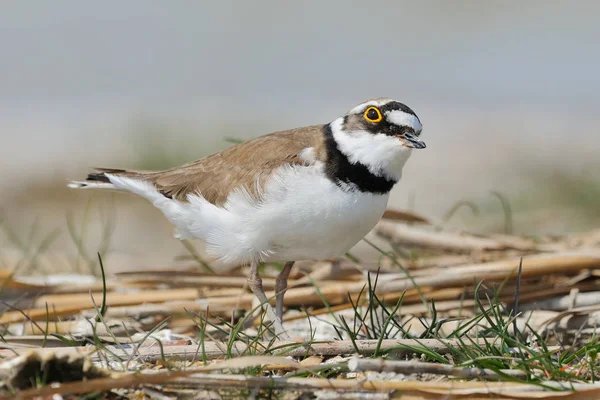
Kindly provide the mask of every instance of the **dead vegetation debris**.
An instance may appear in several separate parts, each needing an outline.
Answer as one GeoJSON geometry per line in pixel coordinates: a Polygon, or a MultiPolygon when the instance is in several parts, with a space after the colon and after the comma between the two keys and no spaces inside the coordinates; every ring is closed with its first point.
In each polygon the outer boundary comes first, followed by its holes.
{"type": "MultiPolygon", "coordinates": [[[[0,270],[4,308],[0,318],[0,377],[4,398],[38,398],[98,393],[120,398],[170,399],[271,397],[284,398],[392,398],[396,396],[418,399],[457,398],[531,398],[543,396],[571,399],[600,397],[597,329],[600,322],[600,251],[597,232],[559,237],[528,237],[443,230],[429,219],[403,211],[390,210],[374,231],[389,243],[391,250],[380,249],[380,260],[362,262],[349,255],[349,259],[301,264],[290,278],[284,323],[294,340],[285,342],[274,337],[253,295],[246,291],[244,270],[224,276],[197,270],[132,271],[119,273],[105,280],[75,275],[42,280],[15,275],[11,270],[0,270]]],[[[263,283],[271,299],[277,265],[266,265],[263,283]]]]}

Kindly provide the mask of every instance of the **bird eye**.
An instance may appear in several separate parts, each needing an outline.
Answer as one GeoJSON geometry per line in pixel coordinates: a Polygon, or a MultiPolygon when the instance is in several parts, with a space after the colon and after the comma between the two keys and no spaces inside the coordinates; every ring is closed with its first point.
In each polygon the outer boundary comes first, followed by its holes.
{"type": "Polygon", "coordinates": [[[368,107],[364,113],[364,118],[369,122],[373,123],[377,123],[381,121],[382,119],[382,115],[378,108],[374,107],[368,107]]]}

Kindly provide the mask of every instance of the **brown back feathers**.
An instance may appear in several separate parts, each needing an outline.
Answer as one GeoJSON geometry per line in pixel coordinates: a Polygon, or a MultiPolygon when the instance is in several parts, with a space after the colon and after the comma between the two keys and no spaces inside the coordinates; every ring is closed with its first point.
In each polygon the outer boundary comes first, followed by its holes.
{"type": "Polygon", "coordinates": [[[276,169],[286,164],[303,165],[308,162],[299,155],[306,148],[313,148],[315,160],[325,161],[326,152],[322,125],[312,126],[269,134],[231,147],[223,151],[185,165],[162,171],[135,171],[99,168],[96,173],[89,174],[88,180],[109,182],[104,173],[149,181],[154,184],[163,195],[186,202],[188,194],[199,194],[208,201],[216,205],[224,204],[230,192],[235,188],[243,187],[257,197],[259,189],[276,169]]]}

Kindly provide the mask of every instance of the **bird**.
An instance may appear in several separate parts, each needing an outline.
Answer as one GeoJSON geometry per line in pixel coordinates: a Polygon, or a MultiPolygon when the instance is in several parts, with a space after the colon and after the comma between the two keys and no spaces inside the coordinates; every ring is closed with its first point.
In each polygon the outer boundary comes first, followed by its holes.
{"type": "Polygon", "coordinates": [[[161,171],[145,171],[111,168],[96,168],[82,181],[71,181],[67,186],[79,189],[113,189],[134,193],[150,201],[175,227],[174,236],[179,239],[199,239],[204,242],[206,251],[223,270],[240,265],[250,265],[247,281],[249,288],[265,307],[277,335],[288,337],[283,328],[283,304],[288,278],[295,262],[302,260],[323,260],[341,257],[375,226],[385,212],[391,189],[400,181],[403,168],[413,150],[427,147],[421,138],[422,124],[416,113],[404,103],[387,98],[374,98],[361,103],[331,122],[271,133],[238,144],[193,162],[161,171]],[[264,292],[258,268],[263,261],[284,263],[275,284],[276,310],[272,309],[264,292]]]}

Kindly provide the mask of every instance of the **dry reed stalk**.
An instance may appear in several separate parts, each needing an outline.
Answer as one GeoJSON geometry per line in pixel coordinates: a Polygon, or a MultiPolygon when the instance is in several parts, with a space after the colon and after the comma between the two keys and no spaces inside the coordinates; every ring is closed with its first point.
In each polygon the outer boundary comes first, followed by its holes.
{"type": "MultiPolygon", "coordinates": [[[[194,302],[190,301],[170,302],[159,304],[146,304],[138,306],[112,307],[107,311],[107,317],[119,318],[131,315],[143,316],[162,315],[170,315],[174,313],[184,313],[184,309],[194,312],[205,312],[208,306],[211,314],[225,316],[230,315],[238,297],[233,298],[229,297],[214,297],[194,302]]],[[[557,294],[565,293],[566,288],[540,288],[539,283],[530,286],[524,283],[521,290],[521,297],[523,301],[531,301],[557,294]]],[[[462,288],[443,288],[434,290],[422,289],[428,299],[436,300],[442,309],[448,310],[441,301],[452,300],[460,298],[464,291],[462,288]]],[[[313,293],[312,303],[318,306],[322,305],[322,301],[315,293],[314,288],[302,288],[299,293],[297,289],[290,289],[288,294],[292,293],[286,300],[286,306],[300,306],[310,304],[305,296],[307,292],[313,293]]],[[[411,313],[425,313],[429,312],[421,303],[421,298],[415,289],[410,289],[404,295],[402,312],[411,313]]],[[[321,289],[323,295],[330,304],[335,304],[336,298],[340,298],[339,285],[333,283],[321,289]],[[329,287],[335,287],[333,296],[329,287]]],[[[253,294],[245,293],[240,296],[238,306],[243,309],[247,309],[252,306],[253,294]]],[[[382,299],[387,302],[394,302],[399,299],[403,292],[382,293],[382,299]]],[[[504,291],[509,294],[502,296],[502,300],[510,303],[513,299],[512,290],[507,286],[504,291]]],[[[347,288],[355,291],[351,295],[352,300],[356,300],[356,295],[359,291],[358,285],[349,283],[347,288]]],[[[334,306],[334,310],[342,310],[352,307],[348,301],[338,306],[334,306]]],[[[590,290],[597,284],[590,283],[581,285],[583,290],[590,290]]],[[[311,313],[311,315],[320,315],[330,312],[325,308],[311,313]]],[[[470,300],[465,300],[465,306],[471,305],[470,300]]],[[[304,318],[303,314],[292,319],[304,318]]],[[[234,294],[241,293],[237,288],[234,294]]],[[[366,302],[366,295],[361,298],[366,302]]]]}
{"type": "Polygon", "coordinates": [[[476,368],[472,367],[456,367],[452,365],[415,361],[417,360],[405,361],[385,360],[381,358],[373,359],[363,359],[355,357],[348,361],[348,367],[350,371],[357,372],[375,371],[378,372],[392,372],[404,374],[431,374],[449,376],[466,379],[480,378],[493,379],[500,379],[506,376],[525,378],[528,376],[526,372],[521,370],[512,370],[508,369],[500,370],[501,374],[489,369],[476,368]]]}
{"type": "MultiPolygon", "coordinates": [[[[421,269],[427,270],[428,269],[434,269],[447,268],[459,265],[463,265],[473,261],[473,255],[451,254],[446,254],[430,257],[423,257],[412,260],[405,261],[407,268],[411,269],[411,272],[415,272],[421,269]]],[[[393,262],[388,259],[384,259],[381,263],[388,264],[393,268],[393,262]]]]}
{"type": "MultiPolygon", "coordinates": [[[[40,286],[39,288],[42,289],[44,294],[55,294],[74,293],[78,293],[101,292],[103,289],[103,285],[100,281],[99,283],[95,283],[83,285],[79,284],[64,284],[44,286],[40,286]]],[[[106,281],[106,288],[108,292],[120,289],[134,287],[125,282],[106,281]]],[[[144,286],[145,289],[150,286],[144,286]]]]}
{"type": "MultiPolygon", "coordinates": [[[[456,267],[441,272],[435,276],[414,278],[415,283],[421,287],[448,287],[473,284],[482,280],[499,281],[515,275],[521,258],[515,258],[506,260],[477,264],[456,267]]],[[[575,273],[584,269],[600,268],[600,250],[581,251],[527,256],[523,257],[522,277],[543,276],[556,273],[575,273]]],[[[377,288],[383,293],[387,291],[400,291],[414,287],[413,283],[408,279],[391,281],[382,281],[377,288]]]]}
{"type": "MultiPolygon", "coordinates": [[[[427,286],[440,288],[473,284],[479,280],[503,280],[515,273],[519,260],[516,259],[456,267],[443,270],[435,276],[416,277],[415,281],[423,291],[427,291],[427,286]]],[[[572,273],[585,269],[600,268],[600,251],[573,252],[523,257],[522,277],[541,276],[562,272],[572,273]]],[[[292,306],[322,306],[321,294],[331,305],[347,303],[350,296],[354,301],[366,283],[342,281],[329,283],[320,287],[321,295],[312,287],[290,288],[286,296],[286,304],[292,306]]],[[[88,294],[56,294],[41,297],[35,303],[40,307],[23,311],[35,320],[45,319],[46,315],[45,302],[58,304],[50,315],[64,316],[94,307],[88,294]]],[[[178,300],[193,300],[198,297],[195,289],[160,290],[135,293],[108,293],[108,305],[115,306],[133,305],[147,302],[160,302],[178,300]]],[[[230,312],[236,306],[242,309],[251,309],[254,296],[248,292],[239,296],[213,297],[186,304],[193,311],[201,311],[207,308],[214,312],[230,312]]],[[[390,280],[381,278],[376,292],[383,294],[401,291],[414,288],[412,282],[406,279],[390,280]]],[[[9,311],[0,316],[0,324],[26,321],[25,317],[17,311],[9,311]]],[[[163,309],[167,312],[184,311],[176,304],[166,305],[157,305],[157,309],[163,309]]],[[[529,293],[524,289],[523,299],[541,298],[542,294],[539,290],[529,293]]],[[[404,299],[408,303],[419,300],[415,292],[407,292],[404,299]]],[[[438,300],[447,299],[452,295],[442,296],[438,295],[430,296],[438,300]]],[[[553,288],[551,293],[560,293],[560,289],[553,288]]],[[[95,296],[97,302],[102,298],[98,292],[95,296]]],[[[273,297],[275,293],[271,292],[267,295],[273,297]]],[[[461,289],[455,288],[457,295],[461,289]]]]}
{"type": "Polygon", "coordinates": [[[5,340],[20,339],[26,336],[36,335],[40,337],[56,334],[65,335],[72,335],[76,337],[91,337],[95,334],[99,336],[109,336],[111,333],[117,335],[126,335],[128,331],[131,335],[144,329],[151,329],[158,321],[153,321],[150,323],[142,324],[130,318],[118,320],[112,319],[105,319],[103,323],[97,323],[92,315],[89,319],[80,318],[76,320],[68,321],[49,321],[48,325],[43,322],[35,324],[28,322],[8,325],[9,332],[19,332],[20,336],[6,336],[5,340]],[[111,332],[107,332],[107,325],[111,332]]]}
{"type": "MultiPolygon", "coordinates": [[[[198,287],[203,288],[207,287],[216,288],[241,288],[245,286],[248,277],[236,276],[224,276],[220,275],[204,276],[180,276],[173,274],[170,276],[164,276],[160,275],[154,276],[150,274],[148,276],[134,277],[124,276],[124,282],[151,284],[166,284],[181,287],[198,287]]],[[[273,289],[275,286],[275,278],[262,277],[264,289],[273,289]]]]}
{"type": "MultiPolygon", "coordinates": [[[[537,302],[543,299],[547,299],[558,295],[562,295],[570,292],[574,288],[564,287],[558,287],[542,288],[536,291],[535,287],[528,287],[526,293],[519,294],[521,303],[528,302],[537,302]]],[[[596,282],[579,283],[575,288],[581,291],[590,291],[600,289],[600,283],[596,282]]],[[[512,305],[514,300],[509,293],[506,295],[501,297],[508,305],[512,305]]],[[[593,302],[593,298],[587,301],[593,302]]],[[[577,297],[571,299],[575,301],[577,297]]]]}
{"type": "Polygon", "coordinates": [[[234,296],[238,296],[245,293],[247,289],[243,287],[235,288],[213,289],[209,289],[205,290],[201,289],[201,294],[203,298],[226,297],[234,296]]]}
{"type": "Polygon", "coordinates": [[[14,271],[11,269],[2,268],[1,270],[0,268],[0,281],[6,284],[8,284],[10,279],[12,279],[14,271]]]}
{"type": "Polygon", "coordinates": [[[312,378],[276,377],[256,377],[240,375],[220,375],[215,374],[207,375],[199,374],[176,380],[181,383],[185,382],[197,388],[215,389],[220,388],[280,390],[299,391],[307,391],[313,393],[317,390],[328,390],[351,393],[364,392],[396,392],[394,398],[398,398],[410,400],[481,399],[526,399],[555,398],[563,400],[583,400],[600,398],[600,388],[594,384],[567,384],[560,382],[545,382],[548,387],[558,389],[558,391],[545,390],[538,386],[516,383],[494,382],[461,382],[457,381],[447,382],[383,380],[367,380],[363,379],[353,380],[312,378]]]}
{"type": "MultiPolygon", "coordinates": [[[[336,356],[344,354],[352,354],[356,353],[354,345],[358,348],[359,354],[367,356],[375,353],[379,344],[377,340],[355,340],[354,344],[349,340],[342,341],[318,342],[310,344],[308,351],[303,342],[284,341],[272,343],[266,342],[257,344],[249,347],[245,343],[236,342],[231,350],[233,355],[240,356],[256,351],[263,352],[268,348],[273,354],[295,357],[299,357],[307,355],[336,356]]],[[[460,341],[448,339],[424,339],[420,340],[404,339],[387,339],[382,341],[379,348],[379,352],[393,352],[398,355],[420,353],[420,349],[428,349],[443,354],[449,352],[449,347],[455,347],[462,345],[460,341]]],[[[187,345],[185,346],[171,346],[163,349],[164,356],[168,357],[175,356],[186,361],[198,359],[199,345],[187,345]]],[[[220,358],[224,356],[223,350],[224,344],[212,342],[205,342],[206,358],[210,360],[220,358]]],[[[162,359],[161,349],[157,346],[141,349],[144,361],[155,362],[162,359]]],[[[111,350],[118,355],[124,350],[115,348],[111,350]]],[[[484,345],[484,340],[475,340],[475,344],[484,345]]],[[[129,353],[123,353],[124,356],[129,356],[129,353]]]]}
{"type": "Polygon", "coordinates": [[[54,321],[57,317],[62,317],[78,313],[84,308],[78,305],[76,306],[66,306],[51,308],[47,311],[46,308],[39,308],[25,309],[21,311],[7,311],[0,316],[0,325],[27,321],[30,319],[35,321],[46,320],[47,317],[54,321]]]}
{"type": "MultiPolygon", "coordinates": [[[[108,318],[122,318],[131,316],[135,316],[138,318],[142,318],[163,315],[161,316],[186,315],[187,311],[205,314],[208,309],[211,315],[226,316],[230,316],[234,309],[231,305],[227,304],[223,306],[213,304],[209,310],[207,303],[202,298],[197,301],[179,301],[159,303],[149,303],[138,305],[115,307],[108,308],[105,315],[108,318]]],[[[95,310],[83,311],[87,316],[92,317],[95,315],[95,310]]]]}
{"type": "Polygon", "coordinates": [[[537,250],[537,244],[533,241],[515,237],[508,238],[504,237],[486,238],[465,233],[457,233],[429,231],[386,221],[380,221],[375,228],[376,233],[394,244],[411,247],[435,249],[440,251],[461,252],[510,250],[533,251],[537,250]]]}
{"type": "MultiPolygon", "coordinates": [[[[295,357],[302,357],[306,355],[336,356],[343,354],[356,354],[355,343],[360,355],[367,356],[374,354],[379,347],[379,352],[392,352],[398,355],[420,353],[421,349],[427,349],[443,354],[447,353],[450,347],[456,347],[461,345],[459,341],[451,339],[385,339],[379,344],[377,340],[357,340],[353,343],[349,340],[311,343],[307,351],[306,343],[289,341],[272,342],[260,342],[252,346],[237,341],[232,345],[231,354],[237,358],[253,352],[265,352],[267,348],[273,354],[295,357]]],[[[140,348],[134,355],[141,355],[144,362],[156,362],[165,357],[175,357],[180,360],[190,361],[202,359],[199,344],[168,346],[161,348],[157,345],[140,348]]],[[[35,350],[41,354],[51,352],[61,356],[72,354],[86,354],[97,350],[93,347],[59,347],[50,349],[42,348],[35,350]]],[[[221,358],[225,356],[225,344],[218,342],[207,341],[204,346],[206,359],[212,360],[221,358]]],[[[118,345],[108,347],[114,355],[127,359],[131,356],[132,349],[122,349],[118,345]]],[[[6,356],[16,353],[21,355],[29,349],[16,349],[9,353],[0,353],[6,356]]],[[[486,341],[480,340],[475,340],[473,345],[484,345],[486,341]]],[[[92,359],[99,361],[98,355],[94,354],[92,359]]],[[[487,341],[494,342],[489,337],[487,341]]],[[[109,358],[114,356],[106,354],[109,358]]]]}
{"type": "Polygon", "coordinates": [[[538,241],[531,238],[513,235],[509,235],[500,233],[489,232],[484,234],[473,234],[476,236],[480,236],[500,241],[500,242],[508,244],[514,244],[513,248],[517,250],[521,250],[525,247],[533,243],[535,247],[535,250],[545,252],[559,252],[568,251],[569,247],[562,241],[555,241],[544,238],[538,241]]]}
{"type": "MultiPolygon", "coordinates": [[[[132,270],[119,271],[114,274],[121,279],[125,280],[143,278],[147,276],[154,277],[160,277],[160,276],[168,278],[174,275],[181,277],[213,277],[216,275],[212,272],[207,272],[199,271],[195,268],[184,269],[173,268],[169,269],[163,269],[139,270],[140,269],[132,270]]],[[[219,273],[219,276],[228,277],[239,277],[244,279],[245,275],[238,272],[227,271],[225,272],[219,273]]]]}
{"type": "MultiPolygon", "coordinates": [[[[133,315],[142,315],[151,316],[155,314],[185,313],[185,307],[191,311],[204,312],[207,308],[207,303],[189,302],[164,302],[175,297],[187,297],[193,299],[198,297],[191,294],[196,290],[191,290],[171,297],[170,295],[177,290],[157,292],[168,292],[170,298],[156,296],[152,297],[147,293],[133,293],[123,298],[123,294],[116,294],[116,301],[111,301],[108,293],[109,305],[106,315],[117,317],[127,317],[133,315]],[[139,303],[149,303],[140,306],[139,303]],[[127,305],[134,305],[131,307],[124,307],[127,305]],[[151,304],[153,300],[158,303],[151,304]],[[121,307],[114,307],[121,304],[121,307]]],[[[23,322],[30,320],[37,321],[45,321],[48,315],[53,322],[58,317],[64,317],[83,312],[89,311],[92,318],[96,313],[88,293],[87,301],[74,305],[49,306],[49,313],[45,307],[24,309],[20,311],[8,311],[0,315],[0,325],[23,322]]],[[[231,312],[232,307],[228,305],[224,308],[218,305],[211,306],[211,313],[217,314],[231,312]]],[[[94,298],[98,307],[100,306],[102,295],[97,293],[94,298]]]]}
{"type": "MultiPolygon", "coordinates": [[[[456,267],[432,276],[415,278],[415,283],[420,286],[422,291],[428,292],[427,287],[444,288],[473,284],[482,279],[494,281],[502,280],[515,274],[520,259],[514,259],[456,267]]],[[[544,276],[554,273],[576,272],[583,269],[600,268],[600,251],[586,251],[530,256],[524,257],[522,274],[524,278],[535,276],[544,276]]],[[[286,304],[290,306],[322,306],[322,296],[332,305],[347,303],[351,298],[354,302],[365,285],[365,282],[352,282],[342,281],[325,285],[320,288],[320,295],[314,287],[290,288],[286,295],[286,304]]],[[[163,302],[177,299],[192,300],[198,297],[194,289],[149,291],[129,294],[108,293],[108,304],[113,306],[138,304],[146,302],[163,302]]],[[[202,299],[196,302],[185,303],[193,311],[204,311],[208,308],[213,312],[230,312],[236,307],[243,309],[251,309],[254,297],[250,292],[236,297],[232,296],[202,299]]],[[[77,294],[66,297],[57,295],[44,296],[35,302],[42,306],[46,300],[55,301],[61,304],[78,304],[78,306],[56,306],[56,316],[63,316],[92,308],[92,304],[89,295],[77,294]]],[[[407,279],[390,280],[380,279],[377,289],[378,296],[397,291],[396,296],[404,290],[414,289],[413,283],[407,279]]],[[[25,321],[25,317],[17,311],[10,311],[0,316],[0,324],[25,321]]],[[[46,319],[46,307],[23,310],[34,320],[46,319]]],[[[181,304],[156,305],[156,309],[162,309],[166,312],[182,312],[183,308],[181,304]]],[[[529,300],[543,296],[539,290],[528,294],[525,289],[522,299],[529,300]]],[[[417,301],[417,292],[406,292],[405,302],[417,301]]],[[[432,297],[439,300],[448,298],[450,292],[446,292],[446,296],[432,297]]],[[[553,293],[559,293],[561,288],[554,288],[553,293]]],[[[267,296],[274,298],[274,292],[269,292],[267,296]]],[[[101,297],[99,294],[96,297],[97,303],[101,297]]],[[[459,293],[460,289],[455,289],[455,293],[459,293]]]]}
{"type": "MultiPolygon", "coordinates": [[[[112,292],[108,293],[106,298],[108,306],[120,306],[147,303],[159,303],[167,301],[184,300],[193,300],[198,298],[198,291],[195,289],[171,289],[169,290],[152,290],[129,293],[118,293],[112,292]]],[[[71,304],[80,304],[82,309],[91,308],[94,306],[89,293],[83,294],[54,294],[41,296],[33,303],[38,307],[45,307],[45,304],[57,306],[63,306],[71,304]]],[[[99,307],[102,299],[102,293],[92,293],[96,303],[99,307]]]]}
{"type": "Polygon", "coordinates": [[[28,323],[21,323],[11,324],[7,327],[9,332],[20,332],[20,336],[15,336],[19,338],[29,335],[43,335],[44,333],[51,334],[56,334],[54,333],[63,334],[72,333],[75,329],[81,325],[82,321],[51,321],[47,327],[43,324],[38,324],[39,327],[34,324],[28,323]]]}
{"type": "MultiPolygon", "coordinates": [[[[196,389],[205,388],[210,390],[227,389],[253,389],[303,391],[330,390],[338,392],[390,392],[394,391],[404,399],[417,400],[425,400],[453,398],[488,399],[501,397],[507,399],[554,398],[565,400],[580,400],[600,397],[600,388],[593,384],[565,384],[558,382],[546,382],[547,386],[567,390],[578,390],[574,392],[554,391],[546,391],[540,387],[526,384],[495,382],[435,382],[403,381],[358,380],[282,377],[260,377],[241,375],[207,374],[201,373],[210,369],[195,370],[141,374],[125,374],[120,376],[90,380],[83,382],[64,383],[59,386],[48,386],[38,389],[30,389],[18,393],[18,399],[25,400],[37,398],[50,398],[53,394],[65,395],[101,392],[119,388],[132,388],[144,385],[159,385],[169,382],[190,385],[196,389]]],[[[14,395],[5,395],[1,399],[12,399],[14,395]]]]}
{"type": "Polygon", "coordinates": [[[10,289],[31,289],[35,290],[36,289],[43,288],[43,285],[33,284],[34,283],[21,282],[17,280],[14,276],[15,271],[11,269],[0,269],[0,286],[10,289]]]}
{"type": "Polygon", "coordinates": [[[401,221],[407,223],[414,223],[431,224],[428,219],[412,212],[390,209],[386,209],[381,219],[395,221],[401,221]]]}
{"type": "MultiPolygon", "coordinates": [[[[539,301],[534,304],[521,305],[522,310],[535,308],[539,309],[561,311],[568,310],[577,307],[581,307],[597,305],[600,301],[600,291],[593,291],[595,292],[578,293],[574,296],[568,295],[559,297],[547,298],[551,296],[540,297],[540,299],[546,298],[545,300],[539,301]]],[[[596,283],[596,287],[600,287],[600,284],[596,283]]],[[[563,293],[568,291],[564,290],[563,293]]],[[[556,292],[551,294],[557,294],[556,292]]]]}
{"type": "Polygon", "coordinates": [[[36,348],[41,347],[43,343],[47,347],[64,347],[64,342],[57,338],[53,336],[44,336],[39,334],[35,335],[26,334],[19,336],[4,336],[5,342],[0,345],[4,344],[8,344],[12,346],[11,348],[28,347],[36,348]]]}
{"type": "Polygon", "coordinates": [[[554,322],[557,322],[564,318],[568,316],[575,316],[590,315],[596,312],[600,311],[600,304],[595,304],[590,306],[586,306],[574,308],[570,310],[558,313],[544,322],[544,325],[550,324],[554,322]]]}

